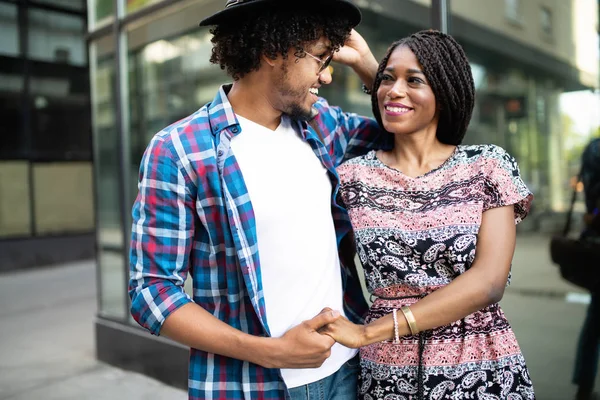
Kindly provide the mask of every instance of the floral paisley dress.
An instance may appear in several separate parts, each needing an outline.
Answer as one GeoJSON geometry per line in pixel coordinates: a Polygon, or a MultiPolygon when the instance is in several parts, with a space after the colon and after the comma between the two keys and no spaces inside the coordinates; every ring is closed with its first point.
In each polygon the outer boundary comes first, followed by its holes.
{"type": "MultiPolygon", "coordinates": [[[[514,205],[515,223],[521,222],[528,211],[533,196],[522,180],[515,160],[500,147],[492,145],[457,146],[451,157],[439,167],[419,177],[411,178],[379,161],[374,151],[346,162],[338,168],[341,181],[340,196],[348,211],[354,229],[358,253],[363,265],[368,290],[376,298],[367,317],[367,322],[379,318],[404,305],[410,305],[426,295],[446,285],[470,268],[475,257],[477,238],[483,212],[494,207],[514,205]]],[[[493,304],[456,322],[411,336],[402,337],[399,343],[381,342],[361,348],[361,371],[359,379],[359,399],[407,400],[420,399],[434,400],[445,399],[511,400],[536,399],[527,368],[514,334],[499,305],[493,304]]]]}

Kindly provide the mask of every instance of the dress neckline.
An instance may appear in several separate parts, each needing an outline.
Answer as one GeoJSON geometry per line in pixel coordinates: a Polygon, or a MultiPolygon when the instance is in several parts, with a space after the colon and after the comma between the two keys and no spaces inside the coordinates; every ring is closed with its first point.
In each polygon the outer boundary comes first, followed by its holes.
{"type": "Polygon", "coordinates": [[[390,166],[381,161],[377,155],[377,150],[371,150],[373,160],[379,165],[384,168],[390,170],[407,178],[407,179],[416,180],[423,178],[435,173],[443,168],[455,157],[458,152],[460,146],[458,144],[453,151],[447,159],[438,166],[423,174],[413,177],[410,176],[398,169],[390,166]]]}

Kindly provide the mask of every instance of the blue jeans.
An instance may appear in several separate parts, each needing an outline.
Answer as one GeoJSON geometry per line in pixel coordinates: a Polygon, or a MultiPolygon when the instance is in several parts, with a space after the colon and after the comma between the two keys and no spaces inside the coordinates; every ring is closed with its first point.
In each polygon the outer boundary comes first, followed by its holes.
{"type": "Polygon", "coordinates": [[[594,383],[597,371],[600,340],[600,293],[592,293],[591,302],[588,307],[586,318],[581,330],[578,345],[575,363],[573,382],[585,390],[590,391],[594,388],[594,383]]]}
{"type": "Polygon", "coordinates": [[[305,385],[289,389],[290,400],[349,400],[357,398],[357,379],[360,366],[359,354],[344,363],[340,369],[335,373],[318,381],[305,385]]]}

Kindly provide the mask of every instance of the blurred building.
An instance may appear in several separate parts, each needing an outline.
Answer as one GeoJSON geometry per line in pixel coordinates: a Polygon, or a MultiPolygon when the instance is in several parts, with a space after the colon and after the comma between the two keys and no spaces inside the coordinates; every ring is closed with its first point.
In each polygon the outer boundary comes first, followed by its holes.
{"type": "Polygon", "coordinates": [[[81,258],[89,258],[94,256],[95,236],[89,84],[88,54],[85,36],[87,29],[87,16],[85,0],[0,0],[0,271],[10,269],[50,264],[81,258]]]}
{"type": "MultiPolygon", "coordinates": [[[[131,206],[137,191],[137,175],[142,154],[152,136],[165,126],[193,112],[211,99],[220,85],[229,81],[223,71],[209,63],[211,44],[208,29],[197,27],[202,18],[222,8],[225,0],[88,0],[89,53],[92,96],[99,291],[99,309],[96,327],[98,357],[110,363],[149,374],[169,383],[186,387],[187,349],[162,338],[156,338],[140,330],[130,317],[127,289],[131,206]]],[[[559,98],[565,92],[595,89],[598,81],[598,6],[595,0],[452,0],[448,16],[450,31],[465,48],[471,61],[477,89],[477,103],[466,141],[470,143],[497,143],[517,157],[524,178],[535,191],[536,199],[531,229],[539,228],[536,215],[551,216],[564,211],[570,171],[565,162],[559,98]]],[[[354,0],[362,8],[364,19],[358,29],[368,40],[377,57],[381,57],[390,43],[417,30],[433,27],[432,16],[441,14],[440,1],[432,0],[354,0]]],[[[370,98],[361,92],[359,79],[344,67],[335,66],[333,83],[321,91],[322,95],[347,110],[371,115],[370,98]]],[[[35,176],[35,161],[18,161],[14,167],[24,176],[35,176]]],[[[32,232],[30,225],[24,225],[25,232],[32,232]]]]}

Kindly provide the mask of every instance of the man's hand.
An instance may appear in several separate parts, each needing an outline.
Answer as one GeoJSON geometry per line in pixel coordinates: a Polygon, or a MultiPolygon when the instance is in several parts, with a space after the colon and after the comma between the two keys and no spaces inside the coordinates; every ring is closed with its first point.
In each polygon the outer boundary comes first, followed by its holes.
{"type": "Polygon", "coordinates": [[[304,321],[299,325],[289,330],[280,338],[274,339],[276,345],[271,354],[264,354],[269,359],[265,364],[273,368],[315,368],[320,367],[323,363],[331,354],[331,347],[336,343],[333,339],[326,335],[322,335],[317,331],[327,324],[335,322],[340,316],[339,312],[329,310],[325,312],[325,310],[312,319],[304,321]]]}
{"type": "Polygon", "coordinates": [[[357,31],[353,29],[349,37],[343,47],[341,47],[339,51],[334,54],[333,60],[346,65],[352,67],[366,85],[370,87],[373,83],[378,66],[378,63],[365,40],[357,31]]]}
{"type": "Polygon", "coordinates": [[[350,36],[345,43],[343,47],[341,47],[339,51],[334,54],[333,60],[349,66],[352,66],[361,62],[363,58],[371,54],[371,51],[367,43],[361,35],[354,29],[351,32],[350,36]]]}
{"type": "Polygon", "coordinates": [[[319,332],[329,336],[337,342],[349,348],[358,348],[362,347],[363,339],[365,332],[364,325],[358,325],[353,323],[344,317],[340,317],[335,322],[328,324],[319,330],[319,332]]]}

